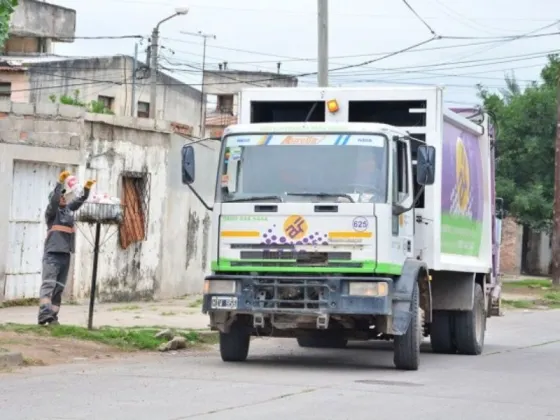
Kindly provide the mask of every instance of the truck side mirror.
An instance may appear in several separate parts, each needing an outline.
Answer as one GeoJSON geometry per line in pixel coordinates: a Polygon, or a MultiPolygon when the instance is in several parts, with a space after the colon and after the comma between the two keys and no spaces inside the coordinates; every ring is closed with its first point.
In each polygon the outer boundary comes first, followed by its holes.
{"type": "Polygon", "coordinates": [[[419,145],[417,151],[417,155],[416,176],[418,184],[425,186],[426,185],[432,185],[435,180],[435,162],[436,152],[434,147],[425,145],[419,145]]]}
{"type": "Polygon", "coordinates": [[[182,149],[182,180],[183,184],[192,184],[195,180],[195,152],[193,146],[189,145],[185,145],[182,149]]]}

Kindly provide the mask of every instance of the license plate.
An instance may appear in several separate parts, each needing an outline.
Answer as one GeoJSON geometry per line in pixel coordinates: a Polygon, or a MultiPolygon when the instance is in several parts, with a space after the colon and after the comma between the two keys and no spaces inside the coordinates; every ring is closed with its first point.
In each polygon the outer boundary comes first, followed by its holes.
{"type": "Polygon", "coordinates": [[[237,297],[212,297],[211,302],[211,308],[214,309],[221,309],[228,310],[237,309],[238,303],[237,297]]]}

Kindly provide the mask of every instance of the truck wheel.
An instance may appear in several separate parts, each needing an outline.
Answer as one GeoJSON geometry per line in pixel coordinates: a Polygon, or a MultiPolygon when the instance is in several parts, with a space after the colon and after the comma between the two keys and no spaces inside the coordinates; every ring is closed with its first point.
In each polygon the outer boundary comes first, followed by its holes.
{"type": "Polygon", "coordinates": [[[458,351],[453,340],[453,325],[454,317],[452,312],[446,311],[432,311],[432,322],[430,328],[430,339],[432,351],[435,353],[446,354],[454,354],[458,351]]]}
{"type": "Polygon", "coordinates": [[[456,346],[460,354],[471,355],[480,355],[483,350],[486,326],[486,311],[484,301],[484,293],[480,284],[475,284],[473,309],[469,311],[454,312],[454,326],[456,346]]]}
{"type": "Polygon", "coordinates": [[[305,335],[307,336],[298,337],[297,340],[299,346],[305,348],[336,348],[341,349],[346,347],[348,342],[346,338],[339,336],[327,336],[323,337],[319,336],[315,336],[305,335]]]}
{"type": "Polygon", "coordinates": [[[224,362],[242,362],[247,359],[250,343],[250,335],[247,331],[247,328],[242,324],[235,322],[231,325],[229,333],[220,332],[219,336],[220,338],[220,353],[221,357],[224,362]]]}
{"type": "Polygon", "coordinates": [[[415,281],[412,295],[411,310],[411,319],[408,329],[404,335],[394,337],[394,364],[397,369],[404,370],[418,370],[420,358],[420,348],[422,337],[422,318],[419,303],[419,294],[418,285],[415,281]]]}

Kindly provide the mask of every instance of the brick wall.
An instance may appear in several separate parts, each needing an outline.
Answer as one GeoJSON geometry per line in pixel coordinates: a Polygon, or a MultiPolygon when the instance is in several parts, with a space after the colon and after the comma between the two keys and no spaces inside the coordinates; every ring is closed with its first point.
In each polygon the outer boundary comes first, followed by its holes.
{"type": "Polygon", "coordinates": [[[519,274],[521,269],[521,262],[523,230],[521,226],[517,224],[514,218],[508,217],[503,220],[502,227],[502,240],[500,248],[500,272],[508,274],[519,274]]]}

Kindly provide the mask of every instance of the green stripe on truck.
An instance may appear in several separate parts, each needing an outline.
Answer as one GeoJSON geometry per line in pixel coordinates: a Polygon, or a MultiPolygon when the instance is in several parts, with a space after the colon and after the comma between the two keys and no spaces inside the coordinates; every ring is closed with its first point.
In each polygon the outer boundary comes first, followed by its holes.
{"type": "MultiPolygon", "coordinates": [[[[402,270],[402,266],[397,264],[377,262],[371,260],[363,261],[331,260],[331,262],[337,262],[341,263],[346,262],[361,263],[363,267],[323,267],[295,266],[281,267],[253,265],[251,264],[270,262],[273,260],[233,260],[221,259],[218,261],[213,261],[211,265],[211,270],[215,272],[244,272],[248,271],[257,272],[264,272],[314,273],[347,273],[370,274],[400,275],[402,270]],[[245,265],[238,265],[232,266],[231,262],[247,264],[245,265]]],[[[296,262],[296,260],[282,260],[282,262],[296,262]]]]}

